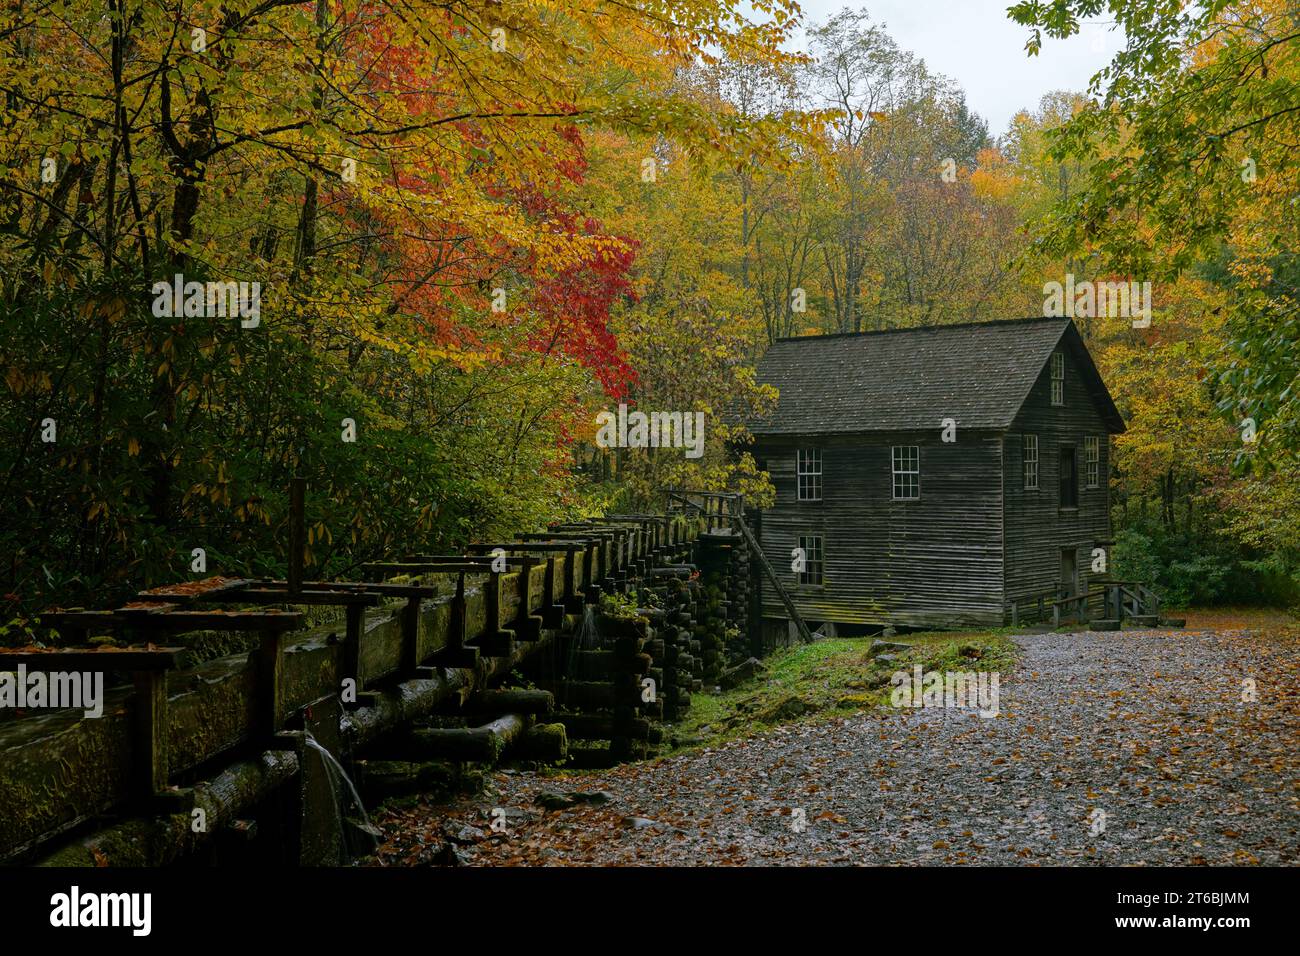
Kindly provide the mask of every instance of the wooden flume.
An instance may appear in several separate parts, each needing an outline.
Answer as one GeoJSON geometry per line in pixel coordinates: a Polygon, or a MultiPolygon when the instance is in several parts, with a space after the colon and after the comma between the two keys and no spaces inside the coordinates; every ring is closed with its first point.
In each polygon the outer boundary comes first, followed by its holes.
{"type": "MultiPolygon", "coordinates": [[[[469,546],[461,554],[405,554],[366,566],[361,581],[309,581],[290,561],[291,579],[216,579],[151,589],[122,607],[107,610],[55,609],[42,618],[67,646],[41,652],[39,665],[55,671],[84,663],[84,654],[113,656],[112,672],[126,676],[136,688],[131,749],[137,765],[130,794],[105,790],[94,802],[53,808],[49,820],[13,826],[0,815],[0,856],[39,846],[78,814],[115,807],[132,829],[153,832],[193,788],[192,768],[221,765],[222,746],[237,760],[229,744],[201,742],[178,730],[198,715],[190,697],[237,700],[211,691],[248,672],[251,721],[238,739],[266,759],[231,766],[249,800],[267,800],[270,789],[312,774],[303,729],[331,742],[345,763],[380,754],[407,759],[491,762],[505,758],[596,764],[648,755],[666,736],[658,722],[683,715],[702,686],[701,638],[692,630],[705,619],[696,557],[699,522],[685,516],[622,515],[469,546]],[[248,659],[233,658],[216,683],[190,683],[185,669],[188,634],[214,630],[257,634],[248,659]],[[655,607],[640,607],[628,618],[601,613],[601,596],[634,591],[655,607]],[[341,626],[308,627],[308,609],[337,609],[341,626]],[[132,647],[97,653],[84,645],[102,633],[132,647]],[[594,646],[577,646],[588,611],[596,625],[594,646]],[[536,688],[494,686],[521,672],[536,688]],[[327,685],[303,685],[314,674],[331,675],[327,685]],[[340,702],[343,683],[352,681],[356,696],[340,702]],[[307,671],[293,661],[320,660],[307,671]],[[415,726],[430,719],[441,726],[415,726]]],[[[204,838],[193,833],[160,855],[191,852],[204,838]]],[[[246,809],[234,797],[222,816],[248,824],[246,809]]],[[[269,828],[243,827],[242,842],[258,842],[249,835],[269,828]]]]}

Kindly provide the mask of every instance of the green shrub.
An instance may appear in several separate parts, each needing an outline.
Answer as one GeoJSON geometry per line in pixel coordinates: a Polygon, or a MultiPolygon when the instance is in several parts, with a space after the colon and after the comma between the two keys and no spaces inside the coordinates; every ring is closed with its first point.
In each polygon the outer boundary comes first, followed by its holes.
{"type": "Polygon", "coordinates": [[[1144,522],[1120,529],[1116,534],[1111,556],[1111,569],[1114,577],[1125,580],[1136,580],[1152,584],[1166,606],[1256,605],[1289,606],[1300,600],[1300,566],[1286,556],[1278,554],[1254,555],[1213,533],[1171,532],[1158,522],[1144,522]]]}

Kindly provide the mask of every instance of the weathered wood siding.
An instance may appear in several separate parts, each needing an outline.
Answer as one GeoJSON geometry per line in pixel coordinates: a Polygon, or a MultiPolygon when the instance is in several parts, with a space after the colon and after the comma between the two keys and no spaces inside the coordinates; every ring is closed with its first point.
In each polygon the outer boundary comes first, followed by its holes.
{"type": "MultiPolygon", "coordinates": [[[[798,443],[766,441],[754,450],[772,477],[777,493],[776,504],[762,513],[761,534],[763,550],[782,577],[802,615],[811,622],[945,626],[1000,623],[1003,617],[1002,444],[999,434],[958,431],[956,443],[942,443],[937,418],[934,430],[923,433],[812,437],[798,443]],[[892,497],[891,446],[917,445],[920,457],[920,500],[895,502],[892,497]],[[823,586],[801,585],[791,567],[791,552],[801,535],[822,535],[826,568],[823,586]],[[797,501],[796,449],[814,447],[822,449],[822,502],[797,501]]],[[[787,615],[770,587],[763,588],[763,616],[783,619],[787,615]]]]}
{"type": "Polygon", "coordinates": [[[1098,410],[1082,382],[1074,354],[1066,348],[1064,406],[1050,405],[1050,360],[1043,369],[1005,438],[1004,469],[1006,600],[1010,602],[1058,588],[1061,582],[1061,550],[1074,548],[1080,583],[1086,583],[1092,561],[1092,549],[1110,540],[1109,485],[1109,435],[1098,410]],[[1079,477],[1077,510],[1060,507],[1059,449],[1064,442],[1075,444],[1079,477]],[[1022,436],[1026,433],[1037,434],[1039,449],[1039,490],[1024,490],[1022,436]],[[1085,436],[1097,436],[1100,450],[1099,487],[1086,488],[1085,436]]]}

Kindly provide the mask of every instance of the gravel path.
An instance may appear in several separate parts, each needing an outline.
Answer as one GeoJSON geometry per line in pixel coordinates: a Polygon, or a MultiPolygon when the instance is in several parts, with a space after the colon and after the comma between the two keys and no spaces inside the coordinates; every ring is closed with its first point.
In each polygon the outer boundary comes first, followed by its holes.
{"type": "Polygon", "coordinates": [[[1220,630],[1017,636],[1024,651],[1019,667],[1001,680],[1000,714],[986,720],[967,708],[880,709],[834,720],[797,724],[668,760],[559,779],[521,772],[496,774],[496,794],[452,807],[394,811],[382,819],[393,840],[386,862],[429,863],[440,845],[442,861],[458,845],[460,862],[494,865],[561,864],[1110,864],[1295,864],[1300,861],[1300,819],[1296,751],[1300,733],[1300,653],[1295,646],[1246,631],[1220,630]],[[603,791],[608,800],[547,812],[533,802],[538,792],[603,791]],[[503,809],[506,833],[493,833],[489,825],[492,807],[503,809]],[[1244,678],[1254,679],[1257,701],[1243,702],[1244,678]]]}

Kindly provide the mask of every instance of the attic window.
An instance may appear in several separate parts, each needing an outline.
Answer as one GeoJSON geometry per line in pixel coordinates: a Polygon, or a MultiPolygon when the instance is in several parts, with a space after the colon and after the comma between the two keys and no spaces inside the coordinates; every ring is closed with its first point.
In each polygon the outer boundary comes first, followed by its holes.
{"type": "Polygon", "coordinates": [[[892,476],[893,496],[894,500],[915,500],[920,498],[919,465],[919,446],[892,446],[892,476]]]}
{"type": "Polygon", "coordinates": [[[820,501],[822,497],[822,461],[820,449],[799,449],[797,453],[797,496],[799,501],[820,501]]]}
{"type": "Polygon", "coordinates": [[[1051,406],[1064,406],[1064,398],[1065,359],[1063,352],[1057,351],[1052,353],[1050,362],[1051,392],[1051,406]]]}

